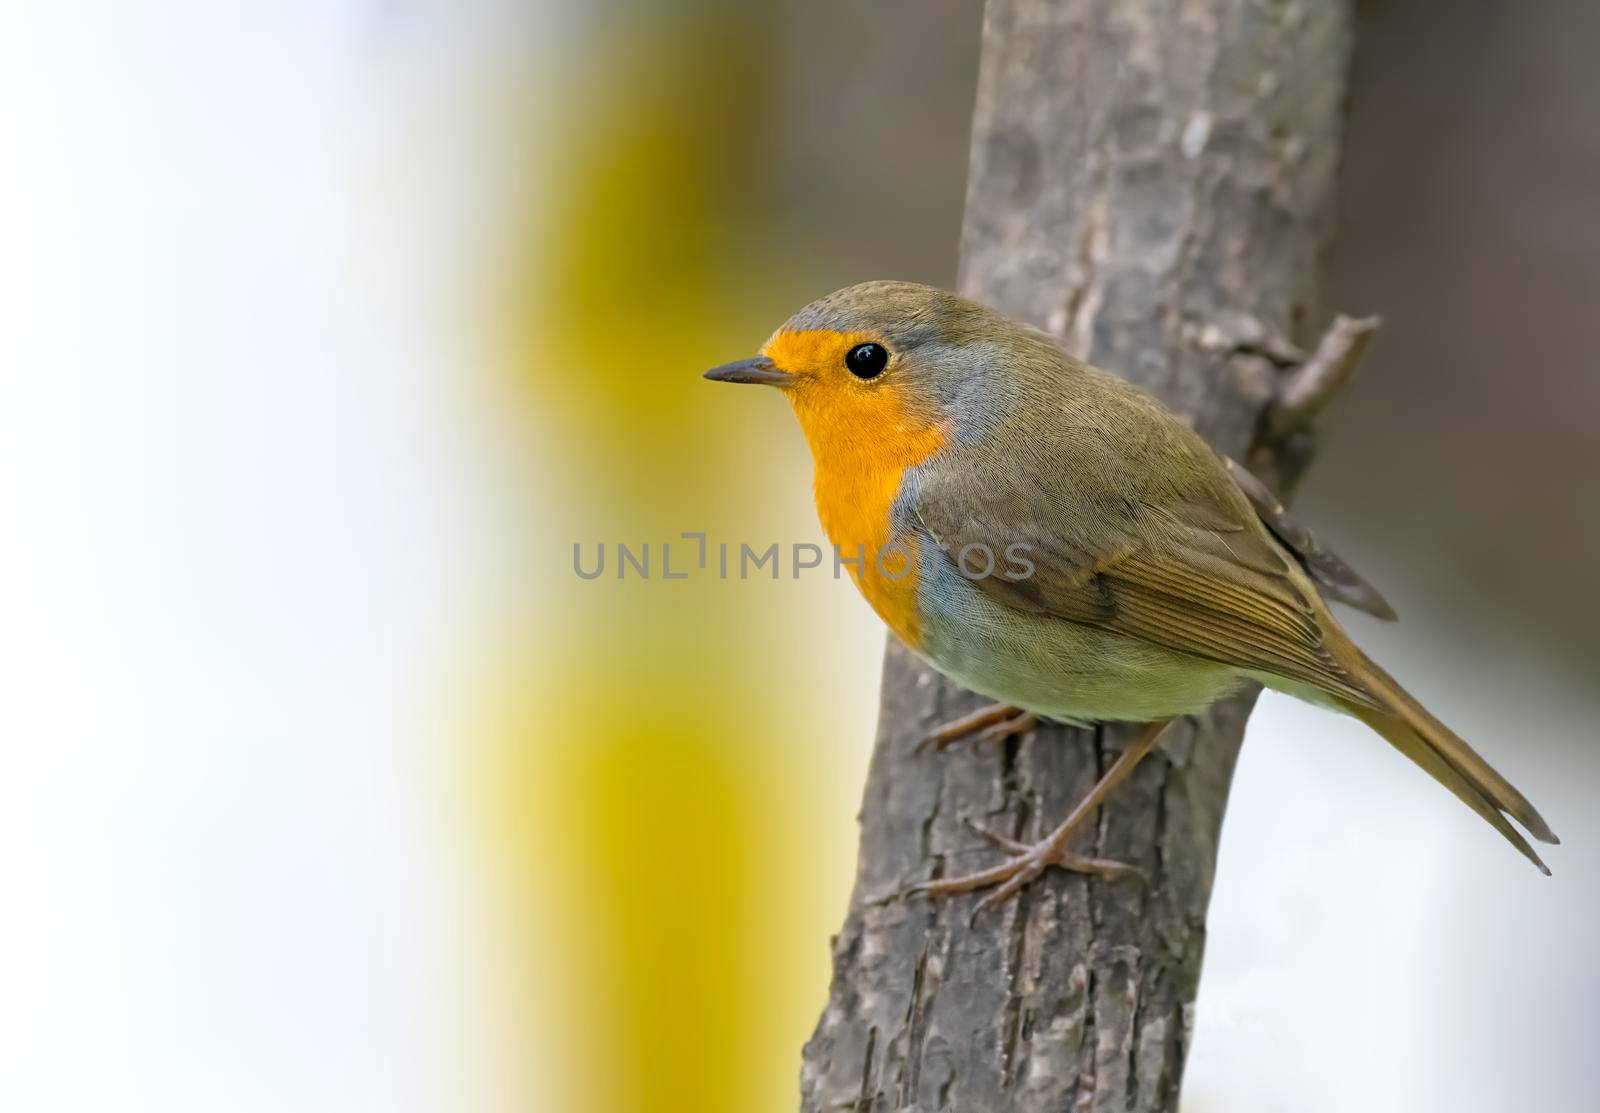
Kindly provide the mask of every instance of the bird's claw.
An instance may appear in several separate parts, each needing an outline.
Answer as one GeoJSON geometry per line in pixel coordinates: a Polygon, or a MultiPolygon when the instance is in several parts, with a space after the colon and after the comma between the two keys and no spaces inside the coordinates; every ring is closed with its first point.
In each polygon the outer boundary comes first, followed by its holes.
{"type": "Polygon", "coordinates": [[[987,909],[1002,903],[1019,892],[1053,866],[1074,872],[1098,876],[1108,881],[1134,877],[1148,884],[1148,875],[1137,867],[1117,861],[1070,853],[1064,850],[1056,838],[1048,838],[1034,844],[1027,844],[989,830],[968,820],[968,825],[987,840],[1007,853],[1008,860],[994,867],[954,878],[929,880],[909,886],[900,893],[900,897],[947,895],[997,886],[974,905],[969,918],[969,926],[987,909]]]}
{"type": "Polygon", "coordinates": [[[951,721],[928,733],[918,740],[914,747],[914,753],[921,755],[931,749],[940,753],[957,742],[966,741],[975,746],[1001,741],[1032,729],[1038,722],[1034,716],[1015,707],[1003,704],[992,704],[951,721]]]}

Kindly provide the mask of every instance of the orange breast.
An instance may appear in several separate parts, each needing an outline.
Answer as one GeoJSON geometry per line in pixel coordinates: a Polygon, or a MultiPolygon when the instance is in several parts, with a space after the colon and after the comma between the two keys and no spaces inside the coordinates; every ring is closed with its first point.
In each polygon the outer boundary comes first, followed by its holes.
{"type": "Polygon", "coordinates": [[[857,343],[877,340],[871,334],[813,330],[776,333],[762,351],[780,367],[799,373],[794,387],[786,391],[810,445],[815,465],[815,499],[822,525],[867,601],[904,642],[913,647],[921,646],[921,623],[917,605],[917,551],[914,537],[894,538],[890,512],[907,470],[928,460],[948,442],[949,424],[935,405],[896,381],[893,362],[884,382],[861,383],[844,370],[844,354],[857,343]]]}
{"type": "Polygon", "coordinates": [[[908,645],[916,649],[921,643],[921,625],[916,598],[918,547],[914,535],[895,540],[892,533],[891,509],[903,478],[904,468],[849,474],[818,462],[814,492],[821,524],[845,565],[861,592],[883,621],[908,645]]]}

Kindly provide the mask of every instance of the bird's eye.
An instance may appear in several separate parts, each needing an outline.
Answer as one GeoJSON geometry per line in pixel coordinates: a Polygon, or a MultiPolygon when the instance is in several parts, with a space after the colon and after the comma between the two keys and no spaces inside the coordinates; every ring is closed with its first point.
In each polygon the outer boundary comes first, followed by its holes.
{"type": "Polygon", "coordinates": [[[845,361],[848,370],[857,377],[865,380],[877,377],[885,368],[889,358],[889,352],[880,345],[873,343],[866,343],[855,346],[846,354],[845,361]]]}

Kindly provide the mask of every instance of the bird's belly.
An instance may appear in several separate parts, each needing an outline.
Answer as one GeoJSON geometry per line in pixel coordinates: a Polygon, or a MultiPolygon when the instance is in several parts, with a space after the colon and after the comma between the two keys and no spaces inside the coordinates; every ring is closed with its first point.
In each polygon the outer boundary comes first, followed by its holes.
{"type": "Polygon", "coordinates": [[[1239,687],[1242,679],[1226,667],[1108,631],[1006,606],[949,567],[919,584],[924,624],[920,653],[939,670],[973,691],[1051,719],[1078,722],[1111,721],[1149,721],[1200,710],[1239,687]]]}

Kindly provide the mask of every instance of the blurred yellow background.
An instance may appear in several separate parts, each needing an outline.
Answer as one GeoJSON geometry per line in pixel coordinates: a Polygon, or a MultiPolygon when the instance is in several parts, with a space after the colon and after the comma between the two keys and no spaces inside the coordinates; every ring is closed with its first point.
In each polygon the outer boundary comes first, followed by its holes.
{"type": "MultiPolygon", "coordinates": [[[[578,54],[605,63],[575,68],[516,98],[508,113],[548,199],[513,243],[503,321],[506,402],[525,412],[532,473],[553,480],[541,496],[529,626],[509,632],[483,773],[507,888],[519,903],[518,941],[537,950],[523,1000],[549,1032],[539,1104],[577,1111],[754,1110],[793,1102],[798,1052],[825,997],[828,937],[843,917],[853,856],[855,795],[864,779],[883,634],[829,567],[795,578],[792,545],[823,542],[809,503],[809,459],[780,399],[712,394],[698,372],[754,351],[779,321],[820,292],[879,272],[849,271],[827,256],[829,207],[803,189],[814,168],[780,181],[772,127],[796,107],[782,36],[794,14],[779,7],[694,3],[616,10],[581,27],[578,54]],[[718,545],[764,550],[775,541],[783,554],[781,580],[716,576],[718,545]],[[676,583],[663,579],[663,546],[671,542],[676,569],[693,569],[698,544],[684,532],[706,534],[712,569],[676,583]],[[653,552],[652,578],[619,579],[618,543],[653,552]],[[573,572],[573,544],[587,566],[609,549],[604,575],[587,583],[573,572]],[[528,112],[529,107],[576,105],[581,112],[528,112]]],[[[946,228],[926,278],[952,283],[962,132],[947,127],[946,228]]],[[[839,143],[839,172],[848,176],[852,144],[839,143]]],[[[940,100],[959,106],[971,76],[940,100]]]]}

